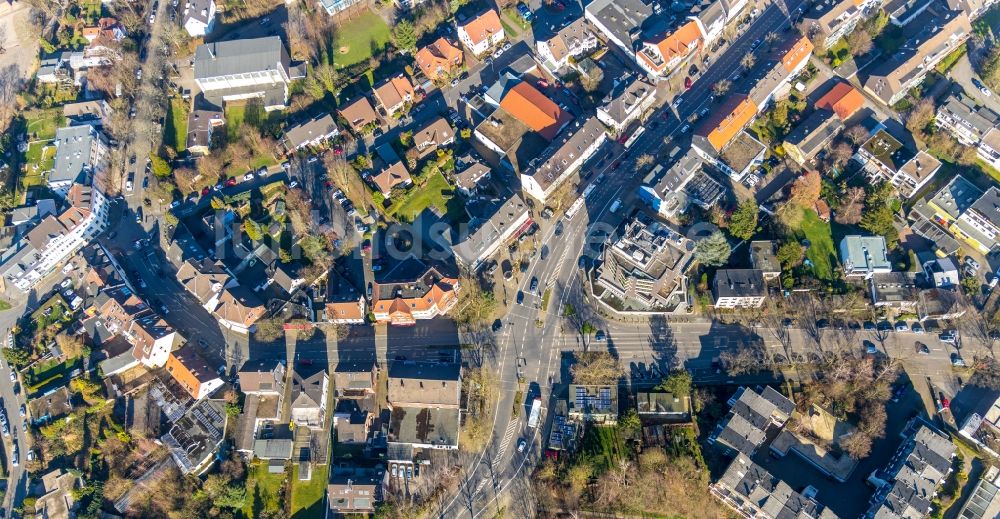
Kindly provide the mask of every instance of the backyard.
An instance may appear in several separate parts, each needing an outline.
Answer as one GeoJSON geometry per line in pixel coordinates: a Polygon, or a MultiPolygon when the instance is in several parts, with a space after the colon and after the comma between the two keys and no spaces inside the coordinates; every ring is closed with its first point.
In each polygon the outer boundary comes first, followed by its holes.
{"type": "Polygon", "coordinates": [[[832,235],[832,229],[830,223],[822,221],[813,209],[803,209],[798,229],[793,230],[799,239],[807,241],[806,259],[811,263],[813,273],[816,278],[823,281],[833,281],[837,254],[832,235]]]}
{"type": "Polygon", "coordinates": [[[58,127],[64,126],[66,121],[62,114],[62,107],[55,108],[41,109],[32,110],[25,114],[25,118],[27,123],[27,131],[29,136],[29,140],[49,140],[54,138],[58,127]]]}
{"type": "Polygon", "coordinates": [[[269,473],[267,463],[259,461],[251,465],[249,475],[246,482],[247,493],[249,497],[243,511],[246,517],[260,517],[264,511],[277,511],[281,509],[281,498],[282,488],[287,476],[287,471],[276,474],[269,473]]]}
{"type": "Polygon", "coordinates": [[[186,148],[187,128],[187,121],[189,110],[188,102],[179,98],[171,98],[169,105],[169,116],[166,120],[164,131],[164,140],[166,145],[172,147],[178,152],[182,152],[186,148]]]}
{"type": "Polygon", "coordinates": [[[443,216],[448,210],[448,201],[454,196],[453,188],[439,171],[434,171],[422,186],[411,187],[403,197],[388,210],[389,213],[404,221],[412,221],[427,208],[433,207],[436,213],[443,216]]]}
{"type": "Polygon", "coordinates": [[[613,426],[593,426],[586,429],[582,444],[582,453],[593,461],[595,470],[599,473],[618,466],[618,459],[627,459],[629,454],[617,428],[613,426]]]}
{"type": "Polygon", "coordinates": [[[373,56],[373,50],[382,50],[391,38],[390,29],[381,17],[370,11],[365,11],[362,15],[339,27],[337,42],[339,49],[338,55],[334,59],[336,68],[342,68],[366,61],[373,56]]]}
{"type": "Polygon", "coordinates": [[[76,370],[81,369],[83,364],[81,356],[61,362],[55,359],[34,364],[24,372],[24,378],[28,393],[37,393],[49,387],[60,387],[66,384],[68,376],[76,370]]]}
{"type": "Polygon", "coordinates": [[[311,480],[302,482],[298,478],[299,469],[298,465],[293,466],[291,490],[291,519],[305,519],[314,518],[318,519],[324,517],[324,497],[327,485],[329,465],[319,465],[313,464],[312,469],[311,480]]]}

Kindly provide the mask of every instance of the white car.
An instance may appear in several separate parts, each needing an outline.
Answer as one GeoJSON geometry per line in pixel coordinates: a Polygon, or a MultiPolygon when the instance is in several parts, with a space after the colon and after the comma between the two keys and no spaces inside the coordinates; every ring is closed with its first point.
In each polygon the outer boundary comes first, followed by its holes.
{"type": "Polygon", "coordinates": [[[14,371],[11,371],[9,375],[11,382],[15,382],[18,380],[14,371]]]}
{"type": "Polygon", "coordinates": [[[126,191],[128,192],[132,192],[133,190],[133,182],[130,180],[126,182],[126,191]]]}
{"type": "Polygon", "coordinates": [[[243,176],[243,180],[245,181],[249,181],[254,179],[254,174],[252,173],[248,173],[243,176]]]}
{"type": "Polygon", "coordinates": [[[19,462],[17,453],[15,450],[12,456],[12,465],[16,467],[17,466],[19,466],[19,462]]]}
{"type": "Polygon", "coordinates": [[[687,133],[690,129],[690,124],[685,124],[682,128],[681,126],[680,133],[682,134],[687,133]]]}
{"type": "Polygon", "coordinates": [[[35,457],[33,451],[29,450],[26,455],[26,459],[29,461],[33,461],[35,457]]]}
{"type": "Polygon", "coordinates": [[[150,14],[149,19],[149,24],[152,25],[154,24],[155,20],[155,14],[150,14]]]}
{"type": "Polygon", "coordinates": [[[64,289],[68,288],[72,285],[72,281],[71,278],[67,277],[60,283],[60,287],[64,289]]]}
{"type": "Polygon", "coordinates": [[[980,91],[984,96],[989,97],[992,95],[990,90],[984,86],[980,88],[980,91]]]}

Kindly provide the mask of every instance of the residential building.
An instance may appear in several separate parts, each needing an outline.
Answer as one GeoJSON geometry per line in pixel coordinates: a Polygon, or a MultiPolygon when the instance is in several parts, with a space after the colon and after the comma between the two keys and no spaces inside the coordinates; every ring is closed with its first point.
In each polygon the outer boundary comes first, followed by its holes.
{"type": "Polygon", "coordinates": [[[959,271],[954,262],[949,256],[942,258],[937,258],[928,261],[923,264],[923,268],[928,282],[936,288],[955,288],[959,285],[960,279],[959,271]]]}
{"type": "Polygon", "coordinates": [[[48,175],[48,187],[63,196],[73,183],[91,184],[93,179],[108,167],[110,147],[108,140],[100,128],[92,125],[77,125],[57,129],[55,139],[53,143],[56,148],[53,168],[48,175]]]}
{"type": "Polygon", "coordinates": [[[729,95],[718,108],[707,115],[695,130],[692,139],[692,147],[706,160],[712,162],[716,161],[719,153],[733,141],[754,119],[759,111],[757,106],[747,95],[729,95]]]}
{"type": "Polygon", "coordinates": [[[718,309],[745,308],[754,308],[762,306],[767,296],[767,288],[764,278],[763,271],[755,269],[718,269],[712,282],[712,292],[715,300],[714,307],[718,309]]]}
{"type": "Polygon", "coordinates": [[[547,39],[542,38],[536,39],[536,45],[537,55],[542,59],[542,63],[549,72],[556,74],[570,64],[570,58],[577,58],[596,50],[599,44],[597,36],[583,18],[577,18],[547,39]]]}
{"type": "Polygon", "coordinates": [[[281,398],[284,393],[286,371],[285,362],[281,360],[256,360],[245,362],[237,373],[240,384],[240,390],[247,395],[257,395],[262,396],[269,395],[281,398]]]}
{"type": "Polygon", "coordinates": [[[0,271],[4,282],[23,292],[27,292],[37,286],[40,281],[60,266],[81,248],[89,243],[106,228],[109,215],[108,200],[100,190],[75,182],[65,193],[67,208],[57,216],[48,215],[43,218],[12,246],[0,255],[0,271]]]}
{"type": "Polygon", "coordinates": [[[726,13],[727,23],[734,20],[743,10],[749,3],[749,0],[720,0],[726,13]]]}
{"type": "Polygon", "coordinates": [[[382,501],[382,487],[385,475],[380,468],[378,471],[361,469],[345,471],[336,468],[327,488],[327,501],[329,505],[329,515],[338,516],[361,514],[374,514],[376,504],[382,501]]]}
{"type": "Polygon", "coordinates": [[[98,126],[103,126],[105,121],[112,115],[112,109],[105,99],[75,102],[63,104],[63,116],[68,119],[71,126],[84,124],[98,126]]]}
{"type": "Polygon", "coordinates": [[[240,333],[248,333],[256,321],[262,317],[265,311],[264,305],[252,291],[241,286],[237,280],[220,261],[213,262],[206,257],[199,261],[190,259],[184,262],[177,271],[177,279],[185,289],[199,300],[205,310],[213,314],[223,326],[240,333]]]}
{"type": "Polygon", "coordinates": [[[864,106],[865,100],[863,94],[847,82],[838,82],[829,91],[816,101],[815,106],[818,109],[829,110],[835,113],[842,121],[846,121],[852,117],[858,110],[864,106]]]}
{"type": "Polygon", "coordinates": [[[891,106],[901,100],[909,90],[921,83],[929,70],[933,69],[942,59],[963,43],[972,33],[971,23],[966,13],[935,8],[921,14],[918,19],[903,29],[907,40],[890,58],[880,61],[869,74],[864,84],[864,89],[886,104],[891,106]]]}
{"type": "Polygon", "coordinates": [[[529,217],[529,209],[520,195],[516,193],[506,200],[498,201],[477,198],[466,203],[465,208],[469,218],[468,226],[460,229],[451,249],[459,263],[475,272],[493,257],[501,247],[525,231],[533,222],[529,217]]]}
{"type": "Polygon", "coordinates": [[[489,9],[477,15],[463,21],[456,21],[458,38],[474,56],[480,56],[488,52],[503,41],[506,37],[497,10],[489,9]]]}
{"type": "Polygon", "coordinates": [[[284,108],[288,98],[288,85],[291,79],[289,70],[290,58],[279,36],[261,38],[221,41],[197,46],[194,58],[194,79],[207,101],[221,108],[225,102],[250,99],[260,99],[266,111],[284,108]]]}
{"type": "Polygon", "coordinates": [[[872,306],[889,308],[904,313],[916,313],[919,297],[919,291],[916,284],[916,274],[912,272],[890,272],[886,273],[877,273],[872,275],[869,280],[869,286],[872,306]]]}
{"type": "Polygon", "coordinates": [[[455,172],[453,175],[454,182],[458,191],[467,197],[472,197],[479,189],[482,183],[488,180],[491,176],[491,169],[478,158],[478,155],[474,156],[471,153],[455,158],[455,172]]]}
{"type": "Polygon", "coordinates": [[[375,173],[371,176],[371,180],[377,187],[384,197],[388,198],[392,196],[392,190],[398,186],[407,187],[413,183],[410,175],[405,166],[389,143],[384,143],[376,148],[376,153],[378,156],[374,169],[375,173]]]}
{"type": "Polygon", "coordinates": [[[963,12],[968,16],[970,20],[974,20],[980,17],[991,7],[996,3],[995,0],[944,0],[949,9],[963,12]]]}
{"type": "Polygon", "coordinates": [[[500,107],[533,131],[538,133],[548,141],[552,141],[573,119],[572,114],[564,110],[528,82],[518,81],[507,89],[499,103],[500,107]]]}
{"type": "Polygon", "coordinates": [[[333,118],[330,114],[327,113],[318,115],[312,119],[304,123],[287,128],[282,140],[282,145],[287,153],[292,153],[303,148],[320,145],[323,141],[335,137],[339,134],[339,130],[333,118]]]}
{"type": "Polygon", "coordinates": [[[212,142],[212,136],[216,128],[224,126],[223,112],[210,110],[193,110],[189,113],[188,120],[186,142],[186,150],[193,155],[209,155],[212,142]]]}
{"type": "Polygon", "coordinates": [[[290,420],[298,426],[304,426],[316,428],[321,428],[325,425],[329,390],[329,378],[325,368],[320,368],[306,372],[301,368],[292,368],[292,378],[290,420]]]}
{"type": "Polygon", "coordinates": [[[358,361],[354,362],[340,361],[334,369],[334,385],[337,398],[355,398],[375,395],[378,373],[378,368],[374,361],[358,361]]]}
{"type": "Polygon", "coordinates": [[[783,148],[794,161],[803,166],[809,163],[823,151],[829,149],[834,138],[844,129],[844,125],[839,118],[835,117],[833,112],[823,109],[817,109],[790,132],[783,141],[783,148]]]}
{"type": "Polygon", "coordinates": [[[713,44],[721,35],[726,23],[726,15],[724,6],[722,1],[702,0],[691,7],[689,19],[695,21],[697,24],[701,33],[703,41],[703,46],[713,44]]]}
{"type": "Polygon", "coordinates": [[[41,477],[44,494],[36,499],[33,507],[36,517],[43,517],[47,519],[70,519],[75,517],[78,504],[73,496],[73,492],[78,484],[78,477],[57,467],[41,477]]]}
{"type": "Polygon", "coordinates": [[[777,519],[794,517],[801,519],[837,519],[837,515],[819,503],[812,497],[808,497],[793,490],[789,484],[770,474],[767,470],[753,462],[746,454],[740,453],[730,464],[721,478],[710,486],[711,493],[732,509],[741,517],[749,519],[777,519]]]}
{"type": "Polygon", "coordinates": [[[761,271],[765,280],[777,279],[780,275],[782,270],[781,265],[777,257],[778,242],[773,240],[759,240],[750,242],[751,263],[754,269],[761,271]]]}
{"type": "Polygon", "coordinates": [[[641,120],[643,116],[652,106],[656,100],[656,87],[645,78],[628,76],[619,81],[615,79],[613,88],[608,93],[597,108],[596,113],[598,120],[607,126],[615,136],[621,135],[633,122],[641,120]]]}
{"type": "Polygon", "coordinates": [[[581,123],[577,122],[557,139],[553,140],[549,147],[533,160],[527,169],[522,172],[520,178],[523,191],[544,205],[549,195],[584,164],[600,147],[607,138],[603,125],[594,116],[581,123]]]}
{"type": "Polygon", "coordinates": [[[929,423],[920,418],[914,418],[901,435],[905,438],[887,466],[874,472],[868,477],[868,482],[875,486],[876,490],[870,501],[871,505],[864,519],[924,517],[931,512],[933,501],[940,487],[952,471],[952,459],[958,450],[945,433],[940,432],[929,423]]]}
{"type": "Polygon", "coordinates": [[[959,216],[960,225],[953,225],[952,229],[959,231],[958,236],[968,242],[975,245],[980,252],[990,251],[995,248],[1000,230],[1000,191],[996,186],[992,186],[970,206],[970,207],[959,216]]]}
{"type": "Polygon", "coordinates": [[[436,81],[450,78],[458,67],[462,65],[464,57],[463,52],[441,36],[430,44],[418,50],[415,56],[415,60],[420,69],[429,80],[436,81]]]}
{"type": "Polygon", "coordinates": [[[183,12],[182,24],[189,35],[193,38],[204,37],[212,32],[215,23],[216,5],[214,0],[186,0],[183,12]]]}
{"type": "Polygon", "coordinates": [[[361,291],[336,270],[331,270],[327,277],[325,312],[326,321],[338,324],[361,324],[365,322],[365,301],[361,291]]]}
{"type": "Polygon", "coordinates": [[[918,318],[922,322],[928,320],[951,320],[961,318],[970,307],[960,295],[960,291],[953,289],[930,288],[919,291],[917,308],[918,318]]]}
{"type": "Polygon", "coordinates": [[[363,5],[362,0],[318,0],[319,5],[329,16],[333,16],[350,8],[356,5],[363,5]]]}
{"type": "Polygon", "coordinates": [[[414,86],[405,75],[401,74],[387,79],[373,90],[373,94],[378,106],[386,116],[392,116],[414,103],[416,99],[414,86]]]}
{"type": "Polygon", "coordinates": [[[608,425],[614,425],[617,421],[619,408],[617,384],[607,385],[592,385],[570,384],[568,390],[568,415],[570,419],[608,425]]]}
{"type": "Polygon", "coordinates": [[[947,130],[963,145],[975,147],[978,157],[994,167],[1000,167],[1000,119],[1000,115],[987,107],[979,105],[974,98],[964,94],[960,91],[956,91],[939,106],[936,115],[935,120],[937,127],[947,130]]]}
{"type": "Polygon", "coordinates": [[[419,128],[413,133],[412,140],[413,146],[417,151],[420,158],[425,157],[438,149],[449,145],[453,143],[455,139],[455,135],[454,131],[446,120],[442,117],[438,117],[429,121],[419,128]]]}
{"type": "Polygon", "coordinates": [[[636,52],[643,29],[656,24],[658,17],[654,16],[651,3],[638,0],[596,0],[584,6],[585,18],[593,25],[612,43],[616,45],[629,56],[636,56],[636,52]]]}
{"type": "Polygon", "coordinates": [[[880,129],[864,144],[860,147],[853,159],[862,164],[867,175],[874,181],[884,181],[892,184],[902,196],[909,198],[916,194],[933,176],[941,168],[941,162],[925,151],[914,151],[904,145],[884,129],[880,129]]]}
{"type": "Polygon", "coordinates": [[[915,231],[937,243],[939,249],[944,248],[943,255],[955,253],[959,247],[956,238],[965,242],[983,254],[987,254],[997,246],[997,236],[1000,232],[1000,218],[992,216],[997,212],[991,207],[998,201],[996,192],[989,193],[982,191],[961,175],[956,175],[950,182],[932,195],[916,203],[910,216],[918,221],[914,224],[915,231]]]}
{"type": "Polygon", "coordinates": [[[224,439],[227,420],[223,400],[202,399],[183,412],[182,416],[175,421],[167,433],[159,439],[167,446],[173,459],[182,473],[199,475],[211,467],[216,458],[216,452],[224,439]]]}
{"type": "Polygon", "coordinates": [[[802,21],[806,30],[814,41],[822,41],[823,47],[829,49],[839,40],[854,31],[859,22],[865,18],[865,12],[866,4],[871,3],[858,0],[823,0],[808,7],[803,14],[802,21]]]}
{"type": "Polygon", "coordinates": [[[724,187],[705,172],[704,162],[696,152],[690,150],[667,169],[660,163],[647,175],[639,189],[639,198],[659,214],[667,218],[673,218],[685,212],[691,203],[706,209],[715,205],[725,192],[724,187]]]}
{"type": "Polygon", "coordinates": [[[987,468],[966,500],[959,512],[957,517],[964,519],[986,519],[1000,516],[1000,468],[993,466],[987,468]]]}
{"type": "Polygon", "coordinates": [[[194,400],[200,400],[209,396],[222,386],[223,382],[215,370],[210,367],[205,359],[190,346],[186,346],[170,353],[165,366],[167,371],[188,393],[194,400]]]}
{"type": "Polygon", "coordinates": [[[693,20],[684,20],[682,24],[653,38],[642,41],[641,46],[636,52],[636,61],[647,74],[653,78],[670,75],[676,69],[687,63],[690,58],[698,53],[702,45],[702,32],[697,22],[693,20]]]}
{"type": "Polygon", "coordinates": [[[955,396],[953,414],[958,427],[959,434],[964,438],[993,456],[1000,456],[1000,444],[997,440],[1000,436],[1000,394],[995,390],[974,386],[968,386],[955,396]]]}
{"type": "Polygon", "coordinates": [[[686,421],[691,419],[691,407],[690,396],[684,395],[679,396],[671,393],[647,392],[637,392],[636,397],[638,415],[652,417],[677,421],[686,421]]]}
{"type": "Polygon", "coordinates": [[[596,272],[594,295],[609,304],[615,304],[618,309],[636,311],[670,311],[687,308],[687,271],[693,257],[684,250],[685,239],[675,230],[662,223],[639,214],[627,223],[621,236],[609,238],[610,246],[604,248],[601,263],[596,272]]]}
{"type": "Polygon", "coordinates": [[[881,236],[871,236],[849,235],[842,239],[839,246],[841,263],[847,277],[862,277],[866,279],[877,273],[887,273],[892,271],[892,265],[888,257],[885,239],[881,236]]]}
{"type": "Polygon", "coordinates": [[[403,444],[418,448],[454,450],[458,448],[459,437],[458,433],[461,398],[461,368],[459,364],[449,364],[410,362],[389,363],[386,399],[391,411],[388,438],[389,444],[403,444]]]}
{"type": "Polygon", "coordinates": [[[904,28],[906,27],[936,2],[933,0],[889,0],[883,5],[883,10],[888,14],[890,23],[897,27],[904,28]]]}
{"type": "Polygon", "coordinates": [[[372,311],[377,322],[395,325],[411,325],[422,319],[429,319],[445,314],[454,306],[458,299],[459,282],[457,278],[442,275],[436,268],[426,266],[414,258],[399,264],[381,279],[373,284],[372,311]]]}
{"type": "Polygon", "coordinates": [[[338,111],[339,115],[343,118],[353,131],[358,134],[363,135],[370,133],[379,123],[379,116],[371,104],[367,97],[362,96],[352,101],[344,103],[338,111]]]}
{"type": "Polygon", "coordinates": [[[730,455],[743,454],[751,457],[758,447],[765,441],[769,427],[782,428],[795,410],[795,403],[768,385],[756,390],[741,386],[727,402],[731,407],[730,411],[708,438],[708,442],[715,445],[730,455]]]}

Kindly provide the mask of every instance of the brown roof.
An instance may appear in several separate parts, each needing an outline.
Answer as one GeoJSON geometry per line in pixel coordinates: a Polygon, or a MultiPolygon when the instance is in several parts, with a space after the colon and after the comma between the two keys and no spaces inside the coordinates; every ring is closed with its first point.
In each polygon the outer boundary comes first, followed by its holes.
{"type": "Polygon", "coordinates": [[[444,118],[439,117],[426,124],[414,133],[413,138],[413,145],[423,149],[423,153],[428,153],[444,143],[453,140],[455,136],[454,131],[444,118]]]}
{"type": "Polygon", "coordinates": [[[261,318],[265,309],[262,303],[251,293],[238,286],[232,288],[223,290],[219,297],[219,303],[214,312],[219,318],[229,321],[242,324],[244,326],[248,327],[261,318]]]}
{"type": "Polygon", "coordinates": [[[460,367],[456,364],[421,363],[416,362],[393,362],[388,366],[387,399],[391,406],[426,407],[458,407],[460,403],[461,384],[460,377],[460,367]]]}
{"type": "Polygon", "coordinates": [[[474,44],[478,44],[487,39],[490,35],[500,33],[503,29],[499,16],[495,10],[491,9],[486,11],[477,17],[470,20],[462,27],[466,32],[474,44]]]}
{"type": "Polygon", "coordinates": [[[339,111],[340,115],[344,118],[353,129],[357,131],[369,123],[378,121],[378,115],[367,98],[363,96],[355,100],[345,104],[339,111]]]}
{"type": "Polygon", "coordinates": [[[209,366],[206,360],[189,346],[185,346],[178,350],[171,352],[166,364],[166,369],[181,386],[193,397],[197,398],[201,384],[218,378],[216,374],[209,366]]]}
{"type": "Polygon", "coordinates": [[[660,53],[663,59],[662,63],[658,65],[642,52],[636,53],[641,57],[655,70],[662,71],[671,60],[679,56],[686,56],[701,45],[701,31],[697,23],[692,20],[668,34],[658,41],[650,43],[656,46],[660,53]]]}
{"type": "Polygon", "coordinates": [[[500,102],[500,106],[514,117],[549,140],[553,139],[559,130],[563,126],[573,118],[571,114],[562,110],[542,93],[527,82],[520,82],[510,89],[500,102]]]}
{"type": "Polygon", "coordinates": [[[429,79],[436,80],[441,72],[448,72],[455,66],[461,65],[463,59],[463,55],[462,51],[454,46],[443,37],[420,49],[416,54],[415,58],[418,65],[423,72],[429,79]]]}
{"type": "Polygon", "coordinates": [[[229,280],[229,275],[220,262],[214,262],[206,258],[200,261],[190,260],[185,261],[178,270],[176,277],[183,287],[203,304],[207,303],[213,297],[222,290],[229,280]]]}
{"type": "Polygon", "coordinates": [[[410,81],[404,75],[400,74],[387,80],[381,85],[374,89],[374,95],[379,102],[386,111],[394,111],[396,107],[413,98],[415,94],[414,88],[410,81]]]}
{"type": "Polygon", "coordinates": [[[355,320],[364,318],[364,314],[362,306],[358,300],[351,302],[328,302],[325,308],[327,320],[355,320]]]}
{"type": "Polygon", "coordinates": [[[697,134],[705,137],[714,149],[719,152],[735,138],[743,128],[753,120],[757,113],[757,107],[749,97],[734,95],[727,99],[721,107],[713,113],[699,129],[697,134]]]}
{"type": "Polygon", "coordinates": [[[371,177],[383,194],[388,193],[395,187],[399,185],[404,184],[411,180],[410,175],[401,161],[397,161],[371,177]]]}

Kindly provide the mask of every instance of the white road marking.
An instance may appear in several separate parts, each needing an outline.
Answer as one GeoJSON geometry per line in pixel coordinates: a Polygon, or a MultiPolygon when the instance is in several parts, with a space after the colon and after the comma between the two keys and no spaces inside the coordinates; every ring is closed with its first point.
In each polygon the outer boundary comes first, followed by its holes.
{"type": "Polygon", "coordinates": [[[517,419],[512,419],[508,424],[503,438],[492,462],[492,466],[496,467],[502,462],[503,455],[508,447],[513,436],[516,431],[518,423],[517,419]]]}

